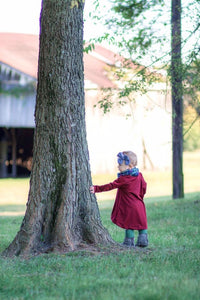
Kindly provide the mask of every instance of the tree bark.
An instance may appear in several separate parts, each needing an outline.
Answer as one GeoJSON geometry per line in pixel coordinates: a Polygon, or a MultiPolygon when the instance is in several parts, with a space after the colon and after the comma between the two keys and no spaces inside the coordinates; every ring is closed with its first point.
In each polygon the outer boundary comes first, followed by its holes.
{"type": "Polygon", "coordinates": [[[90,194],[89,187],[92,183],[89,162],[89,157],[86,136],[84,90],[83,49],[83,2],[79,0],[73,8],[72,0],[43,0],[42,4],[39,61],[37,94],[35,115],[36,125],[34,139],[33,162],[27,208],[20,230],[11,244],[4,252],[6,256],[21,255],[31,255],[49,251],[70,251],[78,249],[84,245],[108,244],[113,242],[109,234],[102,224],[98,207],[95,196],[90,194]]]}
{"type": "Polygon", "coordinates": [[[183,118],[182,79],[182,68],[181,45],[181,0],[172,0],[172,17],[171,21],[172,29],[171,36],[172,34],[172,38],[171,49],[172,47],[171,56],[171,72],[172,94],[172,128],[173,150],[173,199],[184,197],[184,192],[183,169],[183,118]]]}

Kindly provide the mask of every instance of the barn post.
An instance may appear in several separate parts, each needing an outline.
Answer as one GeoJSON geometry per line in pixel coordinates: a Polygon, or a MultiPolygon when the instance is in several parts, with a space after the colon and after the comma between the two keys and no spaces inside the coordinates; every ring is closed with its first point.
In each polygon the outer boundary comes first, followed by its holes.
{"type": "Polygon", "coordinates": [[[17,143],[16,135],[16,131],[15,128],[11,128],[12,144],[12,177],[14,177],[14,179],[17,175],[16,157],[17,143]]]}
{"type": "Polygon", "coordinates": [[[6,161],[7,159],[7,149],[8,147],[6,139],[5,138],[0,141],[0,178],[6,178],[8,176],[7,171],[6,161]]]}

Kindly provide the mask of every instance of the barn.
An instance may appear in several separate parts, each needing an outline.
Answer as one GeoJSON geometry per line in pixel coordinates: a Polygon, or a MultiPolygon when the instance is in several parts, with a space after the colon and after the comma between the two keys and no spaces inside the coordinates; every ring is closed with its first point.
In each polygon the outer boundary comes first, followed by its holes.
{"type": "MultiPolygon", "coordinates": [[[[122,108],[116,108],[112,113],[104,115],[102,111],[95,106],[102,96],[102,91],[108,88],[114,91],[119,87],[118,82],[114,78],[110,71],[112,66],[117,66],[119,57],[113,52],[101,46],[96,45],[95,50],[89,53],[84,55],[85,91],[87,135],[90,155],[91,168],[93,173],[103,173],[107,172],[111,173],[115,171],[115,161],[116,153],[125,149],[132,149],[138,153],[140,164],[141,166],[151,168],[168,168],[170,163],[171,143],[171,123],[170,125],[171,114],[170,93],[165,83],[155,86],[148,91],[147,95],[136,95],[134,105],[134,113],[133,118],[126,119],[125,116],[130,108],[126,106],[122,108]]],[[[39,37],[36,35],[13,33],[0,33],[0,178],[23,176],[29,176],[31,170],[34,128],[35,127],[34,116],[37,80],[39,37]]]]}

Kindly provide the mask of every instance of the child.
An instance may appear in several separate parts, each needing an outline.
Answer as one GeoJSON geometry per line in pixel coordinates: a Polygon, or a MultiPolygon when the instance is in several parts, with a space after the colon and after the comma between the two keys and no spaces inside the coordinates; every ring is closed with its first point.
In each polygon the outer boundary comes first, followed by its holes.
{"type": "Polygon", "coordinates": [[[108,191],[117,188],[117,193],[114,205],[112,212],[111,217],[112,222],[118,226],[125,229],[125,237],[123,245],[130,247],[135,247],[134,238],[134,230],[138,230],[139,233],[137,241],[136,246],[143,247],[148,246],[147,229],[147,223],[146,210],[143,198],[146,192],[146,183],[142,175],[136,167],[137,163],[137,158],[136,154],[131,151],[124,151],[117,154],[118,160],[118,167],[119,171],[117,179],[111,183],[99,186],[95,185],[90,187],[91,193],[95,193],[99,192],[108,191]]]}

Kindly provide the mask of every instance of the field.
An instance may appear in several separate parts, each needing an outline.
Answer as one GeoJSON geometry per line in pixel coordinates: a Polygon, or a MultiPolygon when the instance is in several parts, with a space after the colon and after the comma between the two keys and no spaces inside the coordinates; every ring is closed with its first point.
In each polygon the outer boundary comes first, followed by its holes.
{"type": "MultiPolygon", "coordinates": [[[[171,183],[170,172],[143,173],[148,183],[149,191],[145,200],[147,209],[149,227],[148,232],[150,244],[148,248],[140,250],[134,249],[114,252],[109,248],[103,249],[99,252],[73,252],[61,255],[47,254],[25,260],[19,258],[11,259],[0,258],[0,300],[17,299],[49,300],[53,299],[96,300],[119,300],[123,299],[138,300],[163,300],[168,299],[173,300],[200,299],[200,287],[199,283],[200,265],[200,246],[199,242],[200,226],[200,200],[199,175],[200,156],[198,152],[192,155],[187,154],[185,166],[185,199],[171,200],[171,183]]],[[[28,179],[2,179],[0,183],[0,253],[8,246],[18,231],[23,218],[29,183],[28,179]]],[[[110,215],[113,203],[113,195],[111,194],[106,198],[98,200],[102,221],[115,241],[122,242],[124,237],[124,231],[110,222],[110,215]]],[[[94,178],[95,183],[106,182],[113,176],[98,176],[94,178]]]]}
{"type": "MultiPolygon", "coordinates": [[[[14,212],[21,210],[23,214],[26,201],[27,201],[29,188],[29,178],[23,178],[15,180],[16,179],[0,179],[0,205],[6,207],[10,206],[9,210],[14,212]]],[[[147,183],[147,190],[146,199],[159,196],[170,196],[172,192],[172,174],[171,170],[165,170],[163,171],[153,171],[155,172],[146,171],[142,172],[147,183]]],[[[200,186],[199,182],[200,174],[200,150],[195,152],[188,152],[184,153],[183,160],[184,181],[184,185],[185,193],[197,192],[200,191],[200,186]]],[[[93,176],[93,184],[103,184],[111,181],[116,178],[116,174],[101,174],[93,176]]],[[[102,200],[109,200],[113,199],[115,195],[115,191],[111,191],[106,193],[97,194],[97,199],[101,201],[102,200]]]]}

